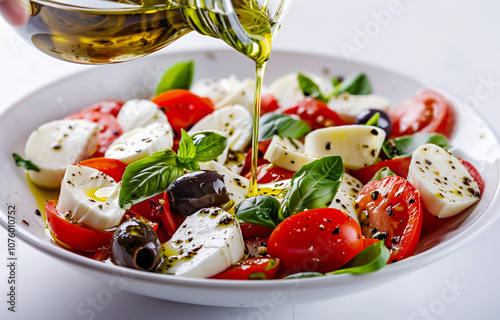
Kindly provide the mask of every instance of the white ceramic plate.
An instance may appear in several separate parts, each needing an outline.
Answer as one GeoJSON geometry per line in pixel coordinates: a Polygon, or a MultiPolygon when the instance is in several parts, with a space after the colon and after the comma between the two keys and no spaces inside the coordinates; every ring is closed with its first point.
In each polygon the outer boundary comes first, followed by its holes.
{"type": "Polygon", "coordinates": [[[138,271],[98,262],[63,249],[54,243],[46,233],[46,224],[35,212],[37,204],[28,186],[23,169],[16,168],[11,153],[23,154],[24,144],[31,131],[44,123],[67,115],[94,101],[109,98],[122,99],[150,97],[164,70],[172,64],[182,59],[194,59],[196,63],[196,78],[225,77],[234,74],[239,78],[253,77],[254,71],[252,62],[232,51],[217,50],[213,51],[194,51],[165,55],[155,55],[124,64],[98,67],[60,80],[32,93],[0,114],[0,222],[6,228],[9,206],[15,206],[16,218],[16,234],[36,248],[73,266],[84,274],[105,281],[111,281],[115,278],[123,279],[128,291],[163,299],[196,304],[219,306],[254,306],[255,301],[287,299],[290,303],[299,303],[343,296],[364,290],[395,279],[414,270],[444,257],[492,224],[498,216],[498,195],[500,180],[500,151],[498,139],[484,120],[468,107],[463,105],[457,97],[431,83],[420,81],[392,71],[361,63],[347,63],[342,59],[322,55],[278,51],[274,52],[266,75],[266,84],[287,72],[304,71],[331,76],[348,74],[362,71],[368,74],[375,93],[388,97],[395,105],[408,98],[418,90],[426,88],[434,89],[444,94],[455,107],[457,123],[450,143],[455,146],[454,154],[472,162],[481,173],[485,181],[485,189],[481,200],[477,205],[440,228],[421,239],[416,256],[388,266],[376,273],[361,275],[343,275],[295,280],[231,281],[175,277],[138,271]]]}

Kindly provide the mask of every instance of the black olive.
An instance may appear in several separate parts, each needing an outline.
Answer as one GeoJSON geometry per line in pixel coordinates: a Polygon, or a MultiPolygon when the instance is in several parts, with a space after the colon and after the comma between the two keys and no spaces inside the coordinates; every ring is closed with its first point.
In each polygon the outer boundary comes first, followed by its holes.
{"type": "Polygon", "coordinates": [[[189,216],[203,208],[214,206],[220,206],[226,203],[230,200],[226,188],[223,177],[219,174],[213,171],[197,171],[183,175],[171,183],[167,189],[167,193],[169,200],[171,210],[184,216],[189,216]]]}
{"type": "Polygon", "coordinates": [[[393,129],[392,123],[388,114],[382,110],[378,109],[363,109],[356,117],[355,124],[364,124],[368,122],[376,113],[379,113],[379,117],[378,121],[377,126],[382,129],[386,132],[386,140],[391,136],[393,129]]]}
{"type": "Polygon", "coordinates": [[[159,261],[161,244],[157,234],[150,226],[139,220],[132,218],[119,226],[113,235],[110,248],[111,254],[111,260],[116,264],[122,266],[141,270],[150,271],[156,267],[159,261]]]}

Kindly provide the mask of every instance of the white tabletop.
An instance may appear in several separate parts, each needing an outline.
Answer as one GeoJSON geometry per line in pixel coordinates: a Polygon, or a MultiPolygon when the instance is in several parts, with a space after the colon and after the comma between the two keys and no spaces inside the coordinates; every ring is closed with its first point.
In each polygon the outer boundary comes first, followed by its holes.
{"type": "MultiPolygon", "coordinates": [[[[496,264],[500,262],[497,231],[500,225],[498,220],[489,230],[446,258],[387,284],[348,297],[305,304],[287,304],[251,309],[207,307],[188,305],[159,300],[126,292],[114,293],[111,300],[97,305],[96,311],[90,312],[92,302],[101,299],[106,286],[76,272],[68,266],[21,243],[18,248],[18,273],[17,310],[15,314],[7,311],[7,280],[5,232],[0,230],[0,319],[143,319],[147,316],[156,319],[322,319],[382,319],[500,319],[500,305],[497,292],[500,285],[496,264]]],[[[308,50],[371,62],[420,77],[431,79],[463,97],[477,97],[477,108],[495,127],[500,115],[500,65],[499,60],[500,2],[493,0],[444,0],[438,1],[384,0],[295,0],[290,13],[275,42],[277,48],[308,50]]],[[[4,21],[0,18],[0,109],[6,107],[30,91],[60,77],[89,67],[61,62],[43,55],[22,41],[4,21]]],[[[198,47],[202,45],[216,45],[214,40],[191,34],[172,45],[177,49],[198,47]]]]}

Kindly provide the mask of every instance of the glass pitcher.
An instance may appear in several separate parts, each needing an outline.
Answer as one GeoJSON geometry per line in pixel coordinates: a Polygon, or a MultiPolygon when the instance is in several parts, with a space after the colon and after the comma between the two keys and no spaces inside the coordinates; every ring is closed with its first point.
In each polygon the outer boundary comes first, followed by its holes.
{"type": "Polygon", "coordinates": [[[21,36],[46,54],[62,60],[87,64],[104,64],[128,61],[159,50],[186,34],[194,30],[201,34],[221,39],[234,48],[260,64],[264,63],[269,58],[271,42],[292,0],[0,0],[0,10],[7,21],[13,25],[21,36]]]}

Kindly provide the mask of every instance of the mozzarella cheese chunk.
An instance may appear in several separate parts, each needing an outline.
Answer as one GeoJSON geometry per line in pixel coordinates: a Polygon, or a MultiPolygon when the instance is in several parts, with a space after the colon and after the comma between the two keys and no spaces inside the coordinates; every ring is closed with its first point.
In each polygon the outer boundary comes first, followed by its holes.
{"type": "Polygon", "coordinates": [[[364,186],[362,182],[350,175],[346,173],[344,173],[343,179],[341,184],[339,187],[339,191],[341,191],[345,193],[354,199],[358,197],[359,193],[363,187],[364,186]]]}
{"type": "Polygon", "coordinates": [[[338,96],[333,97],[329,100],[328,105],[329,108],[337,113],[341,119],[349,123],[354,123],[357,115],[362,111],[366,109],[379,109],[383,111],[388,112],[390,107],[391,102],[384,97],[377,95],[372,94],[366,95],[351,95],[347,93],[343,93],[338,96]]]}
{"type": "Polygon", "coordinates": [[[244,151],[251,139],[252,134],[253,120],[252,114],[244,107],[240,105],[233,105],[224,107],[213,112],[202,119],[192,127],[188,134],[190,134],[201,131],[222,131],[227,133],[229,149],[236,151],[244,151]]]}
{"type": "Polygon", "coordinates": [[[305,138],[305,153],[311,156],[321,157],[337,155],[341,156],[345,166],[350,169],[356,170],[372,164],[376,162],[386,136],[385,131],[375,126],[359,125],[344,126],[323,128],[311,132],[305,138]]]}
{"type": "Polygon", "coordinates": [[[58,188],[64,175],[67,166],[90,157],[95,152],[98,142],[98,135],[100,128],[98,124],[85,120],[62,119],[50,122],[43,125],[31,133],[25,146],[25,151],[26,157],[34,163],[39,168],[39,172],[30,170],[28,173],[31,180],[36,184],[42,187],[51,188],[58,188]]]}
{"type": "Polygon", "coordinates": [[[153,123],[161,123],[170,125],[165,114],[156,104],[149,100],[134,99],[132,100],[128,100],[122,107],[117,116],[117,120],[124,132],[127,132],[137,128],[145,127],[153,123]]]}
{"type": "MultiPolygon", "coordinates": [[[[214,161],[204,163],[200,163],[200,168],[203,170],[211,170],[215,171],[223,176],[227,192],[231,200],[238,204],[242,201],[247,198],[248,193],[249,179],[243,177],[224,166],[214,161]]],[[[258,184],[257,195],[273,195],[281,198],[282,191],[290,187],[291,179],[287,179],[282,181],[262,184],[258,184]]]]}
{"type": "Polygon", "coordinates": [[[170,240],[163,245],[163,251],[166,258],[160,269],[163,273],[188,277],[198,277],[203,278],[213,276],[223,271],[243,258],[245,249],[244,241],[238,221],[230,214],[219,208],[208,208],[200,210],[187,218],[178,229],[170,240]]]}
{"type": "Polygon", "coordinates": [[[62,182],[57,209],[60,213],[84,225],[101,230],[113,227],[120,222],[125,212],[119,205],[119,194],[121,183],[117,183],[109,176],[93,168],[79,165],[71,165],[67,169],[62,182]]]}
{"type": "MultiPolygon", "coordinates": [[[[279,105],[285,107],[290,105],[305,98],[304,94],[300,87],[298,79],[298,73],[292,73],[284,76],[272,82],[269,88],[269,92],[277,99],[279,105]]],[[[303,73],[308,77],[315,82],[318,86],[320,90],[323,95],[329,95],[333,90],[333,86],[331,82],[324,78],[314,75],[307,73],[303,73]]]]}
{"type": "Polygon", "coordinates": [[[298,140],[285,137],[284,138],[274,135],[264,156],[265,159],[274,164],[285,169],[296,172],[300,170],[304,165],[308,164],[317,159],[304,153],[304,145],[298,140]]]}
{"type": "Polygon", "coordinates": [[[206,79],[195,82],[190,90],[197,95],[210,98],[214,105],[215,109],[219,109],[226,106],[238,104],[243,106],[253,113],[254,100],[255,84],[254,79],[245,79],[242,81],[238,80],[233,74],[229,78],[215,79],[206,79]]]}
{"type": "Polygon", "coordinates": [[[413,154],[409,169],[407,180],[420,192],[424,208],[436,217],[443,218],[454,216],[472,205],[480,199],[480,190],[478,184],[458,159],[453,156],[446,150],[434,144],[427,144],[419,147],[413,154]]]}
{"type": "Polygon", "coordinates": [[[346,213],[351,217],[359,224],[358,211],[355,206],[355,201],[363,185],[359,180],[348,174],[344,173],[343,179],[341,184],[338,189],[337,193],[329,207],[338,209],[346,213]]]}
{"type": "Polygon", "coordinates": [[[344,192],[339,189],[329,208],[335,208],[345,213],[357,222],[359,226],[359,221],[357,211],[355,208],[355,198],[353,198],[344,192]]]}
{"type": "Polygon", "coordinates": [[[105,157],[119,160],[127,164],[129,164],[146,157],[156,152],[172,148],[173,144],[173,132],[169,125],[160,123],[153,123],[144,128],[137,128],[124,134],[113,142],[105,153],[105,157]]]}

